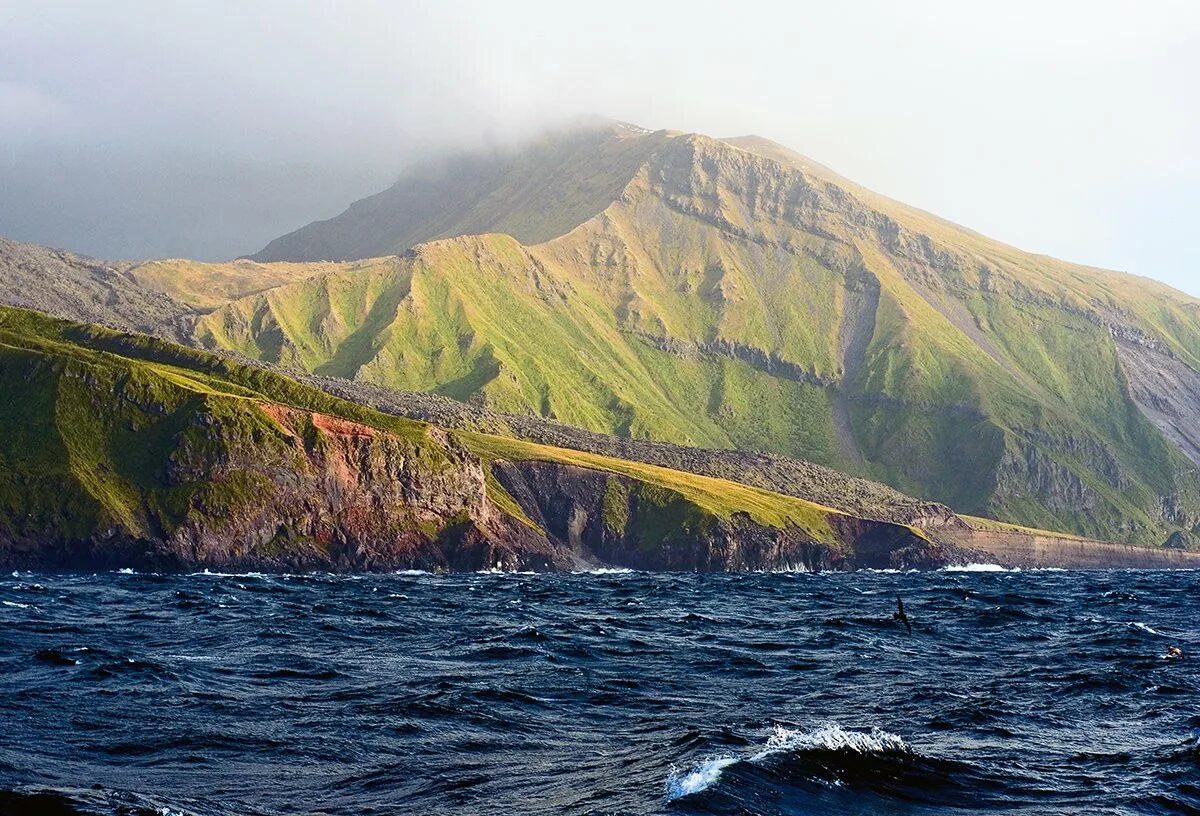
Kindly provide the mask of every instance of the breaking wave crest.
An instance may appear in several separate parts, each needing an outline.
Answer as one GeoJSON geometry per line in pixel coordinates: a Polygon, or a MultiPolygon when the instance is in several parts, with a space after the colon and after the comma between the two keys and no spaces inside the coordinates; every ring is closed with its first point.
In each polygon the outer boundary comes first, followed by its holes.
{"type": "Polygon", "coordinates": [[[802,730],[776,726],[768,736],[765,745],[755,752],[741,757],[726,755],[709,758],[688,770],[673,769],[666,780],[666,800],[671,801],[706,791],[719,781],[724,770],[736,764],[764,765],[774,758],[784,756],[796,757],[814,753],[841,753],[851,755],[913,755],[912,750],[902,737],[876,728],[866,731],[846,730],[834,722],[811,730],[802,730]]]}
{"type": "Polygon", "coordinates": [[[704,791],[718,781],[724,769],[741,760],[731,756],[719,756],[704,761],[690,770],[682,771],[673,768],[666,782],[666,800],[671,801],[704,791]]]}
{"type": "Polygon", "coordinates": [[[848,731],[833,723],[810,731],[796,730],[777,726],[769,737],[764,749],[754,756],[757,761],[778,753],[818,750],[833,751],[847,751],[861,754],[876,753],[911,753],[910,746],[899,736],[874,727],[868,732],[848,731]]]}

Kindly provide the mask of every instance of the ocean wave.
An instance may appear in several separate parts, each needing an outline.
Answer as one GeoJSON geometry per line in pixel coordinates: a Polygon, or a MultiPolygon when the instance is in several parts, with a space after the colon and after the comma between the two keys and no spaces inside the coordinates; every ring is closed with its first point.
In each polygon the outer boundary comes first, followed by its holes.
{"type": "Polygon", "coordinates": [[[1163,633],[1158,631],[1146,624],[1141,622],[1134,621],[1129,623],[1128,625],[1133,628],[1147,633],[1153,635],[1161,637],[1168,637],[1163,633]]]}
{"type": "Polygon", "coordinates": [[[997,564],[991,563],[968,563],[957,565],[948,565],[938,570],[944,572],[1021,572],[1020,568],[1007,568],[997,564]]]}
{"type": "MultiPolygon", "coordinates": [[[[258,572],[230,573],[214,571],[205,568],[203,571],[188,573],[188,577],[206,577],[229,578],[247,578],[266,579],[272,577],[266,573],[258,572]]],[[[303,577],[305,576],[281,575],[273,577],[303,577]]]]}
{"type": "Polygon", "coordinates": [[[899,736],[874,727],[868,732],[845,730],[835,722],[810,731],[797,730],[776,726],[763,749],[751,758],[756,761],[779,753],[817,750],[854,752],[859,754],[880,753],[911,753],[911,747],[899,736]]]}
{"type": "Polygon", "coordinates": [[[760,765],[774,757],[784,755],[800,755],[812,752],[827,752],[844,754],[910,756],[914,752],[901,736],[875,728],[868,731],[846,730],[835,722],[809,730],[793,729],[777,725],[768,736],[764,746],[755,752],[743,757],[724,755],[709,758],[688,770],[671,769],[666,781],[665,794],[668,802],[705,791],[719,781],[723,771],[731,766],[743,763],[760,765]]]}
{"type": "Polygon", "coordinates": [[[573,574],[586,575],[621,575],[634,574],[634,570],[628,568],[606,567],[593,568],[573,571],[573,574]]]}
{"type": "Polygon", "coordinates": [[[684,771],[672,768],[666,783],[665,792],[667,801],[672,801],[699,793],[709,788],[718,781],[723,769],[742,760],[729,755],[709,758],[692,769],[684,771]]]}

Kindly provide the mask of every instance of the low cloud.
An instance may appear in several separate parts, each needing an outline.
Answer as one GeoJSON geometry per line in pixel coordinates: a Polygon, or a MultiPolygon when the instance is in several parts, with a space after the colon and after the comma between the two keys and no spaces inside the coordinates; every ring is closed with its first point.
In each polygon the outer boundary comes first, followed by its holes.
{"type": "Polygon", "coordinates": [[[215,259],[252,252],[280,233],[338,212],[353,199],[386,186],[405,164],[432,152],[516,142],[548,126],[588,114],[721,136],[754,132],[788,144],[866,185],[1032,250],[1155,276],[1192,290],[1200,249],[1173,225],[1172,210],[1200,185],[1195,144],[1200,143],[1200,5],[1182,2],[1139,4],[1122,2],[965,4],[946,1],[770,4],[653,3],[613,0],[601,7],[539,2],[262,2],[91,3],[8,1],[0,11],[0,234],[117,258],[180,254],[215,259]]]}

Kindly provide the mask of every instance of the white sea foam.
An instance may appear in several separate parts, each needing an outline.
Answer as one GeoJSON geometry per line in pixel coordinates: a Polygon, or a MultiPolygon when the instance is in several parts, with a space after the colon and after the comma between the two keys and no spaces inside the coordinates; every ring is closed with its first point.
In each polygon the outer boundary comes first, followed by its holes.
{"type": "Polygon", "coordinates": [[[9,601],[5,600],[3,604],[10,607],[17,608],[26,609],[31,608],[31,605],[17,602],[9,601]]]}
{"type": "Polygon", "coordinates": [[[682,771],[673,767],[668,776],[665,788],[667,802],[701,792],[718,782],[724,769],[739,762],[760,763],[775,755],[819,750],[863,754],[912,753],[910,746],[898,735],[874,727],[868,732],[845,730],[835,722],[809,730],[794,729],[776,726],[761,749],[746,757],[722,756],[708,758],[690,770],[682,771]]]}
{"type": "Polygon", "coordinates": [[[805,574],[813,572],[807,565],[802,562],[801,563],[791,564],[787,564],[777,569],[768,571],[774,573],[794,574],[796,573],[805,574]]]}
{"type": "Polygon", "coordinates": [[[666,782],[666,800],[671,801],[704,791],[719,780],[723,769],[739,761],[736,757],[729,756],[709,758],[691,770],[681,771],[673,768],[666,782]]]}
{"type": "Polygon", "coordinates": [[[602,575],[619,575],[632,574],[636,571],[626,568],[602,567],[574,571],[573,574],[602,575]]]}
{"type": "Polygon", "coordinates": [[[939,570],[946,572],[1019,572],[1021,568],[1006,568],[1000,565],[992,563],[969,563],[958,565],[948,565],[939,570]]]}
{"type": "Polygon", "coordinates": [[[419,576],[425,576],[434,575],[431,572],[418,569],[407,569],[403,570],[399,570],[393,573],[393,575],[414,577],[419,576]]]}
{"type": "Polygon", "coordinates": [[[812,750],[847,751],[862,754],[896,752],[907,753],[911,750],[905,741],[897,735],[875,728],[869,732],[849,731],[843,729],[836,722],[808,731],[776,726],[763,749],[752,757],[753,762],[778,753],[812,750]]]}
{"type": "Polygon", "coordinates": [[[116,570],[117,574],[130,575],[136,574],[132,568],[123,568],[116,570]]]}
{"type": "Polygon", "coordinates": [[[1166,637],[1166,635],[1154,629],[1148,625],[1140,622],[1131,622],[1129,625],[1134,628],[1156,636],[1166,637]]]}

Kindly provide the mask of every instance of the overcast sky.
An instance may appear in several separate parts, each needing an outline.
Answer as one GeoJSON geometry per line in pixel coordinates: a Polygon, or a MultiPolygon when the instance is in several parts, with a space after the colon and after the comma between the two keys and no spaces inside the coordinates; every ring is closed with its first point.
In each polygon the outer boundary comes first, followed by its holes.
{"type": "Polygon", "coordinates": [[[403,166],[426,152],[514,140],[554,122],[587,114],[720,136],[754,133],[773,138],[874,189],[1030,250],[1156,277],[1200,296],[1200,1],[983,2],[679,2],[529,3],[515,2],[62,2],[3,0],[0,4],[0,234],[109,257],[189,256],[216,259],[256,251],[268,240],[388,185],[403,166]]]}

